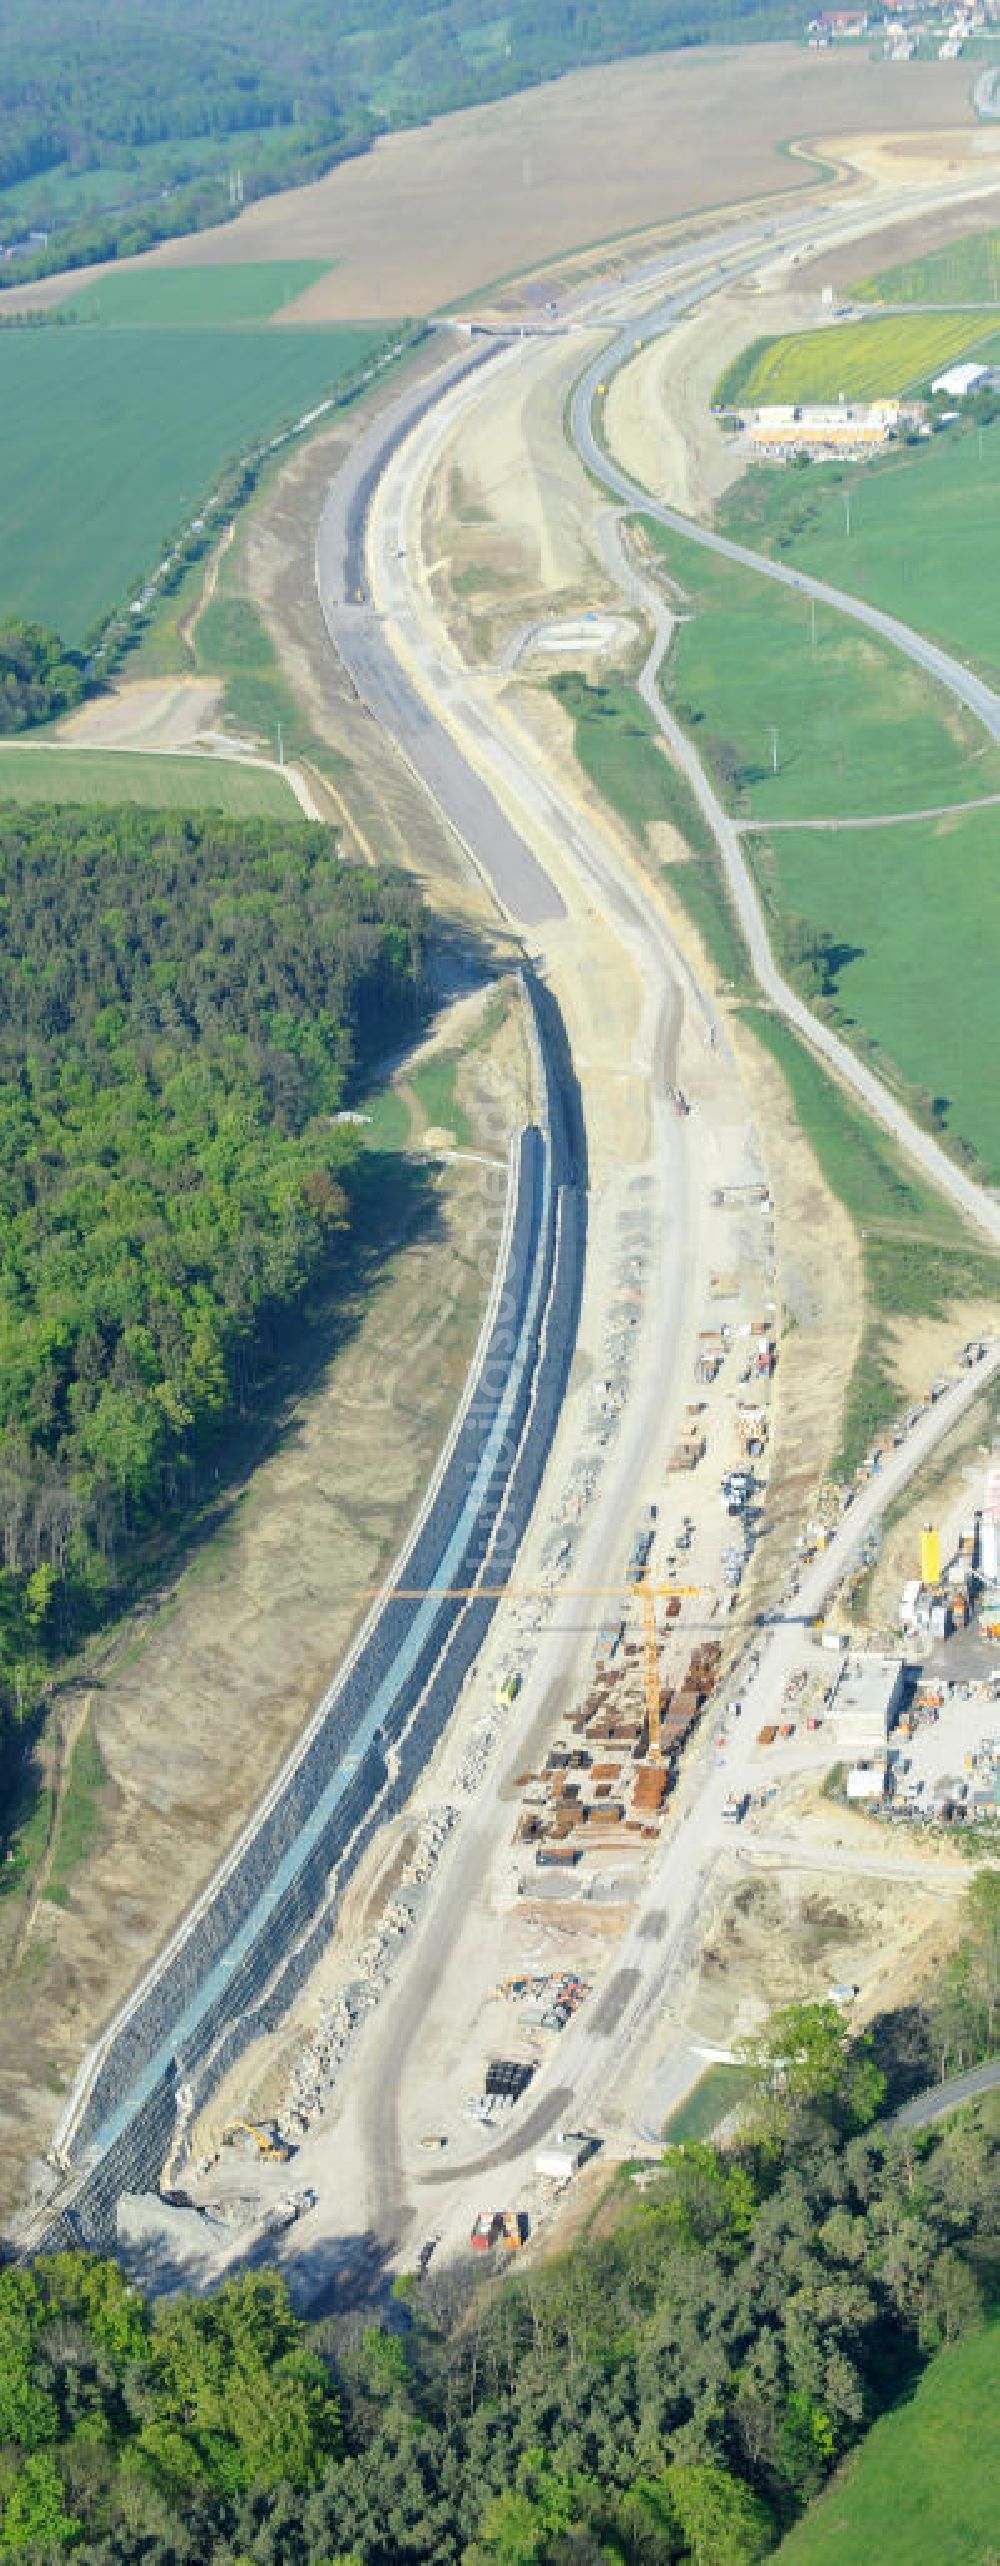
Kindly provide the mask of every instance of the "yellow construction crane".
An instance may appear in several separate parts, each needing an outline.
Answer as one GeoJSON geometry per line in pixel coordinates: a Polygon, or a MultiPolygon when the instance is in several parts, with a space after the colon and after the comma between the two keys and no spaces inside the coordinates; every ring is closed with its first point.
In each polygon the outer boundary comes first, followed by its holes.
{"type": "MultiPolygon", "coordinates": [[[[643,1630],[643,1674],[649,1738],[649,1761],[662,1766],[661,1695],[656,1607],[661,1600],[699,1594],[708,1590],[696,1584],[659,1583],[643,1577],[633,1585],[625,1581],[614,1584],[527,1584],[512,1580],[502,1585],[492,1585],[405,1587],[392,1589],[387,1600],[421,1601],[434,1596],[462,1600],[510,1598],[556,1600],[558,1596],[613,1598],[624,1605],[634,1600],[641,1607],[643,1630]]],[[[382,1594],[382,1588],[365,1591],[382,1594]]]]}

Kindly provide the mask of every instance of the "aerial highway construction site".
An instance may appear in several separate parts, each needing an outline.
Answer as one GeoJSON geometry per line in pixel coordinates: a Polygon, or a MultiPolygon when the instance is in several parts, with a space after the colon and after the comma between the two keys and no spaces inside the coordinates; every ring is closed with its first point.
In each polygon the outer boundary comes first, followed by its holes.
{"type": "MultiPolygon", "coordinates": [[[[982,163],[902,171],[893,162],[846,185],[759,203],[558,271],[442,318],[325,472],[319,446],[296,503],[313,684],[433,812],[518,1046],[492,1153],[493,1206],[471,1359],[436,1461],[397,1558],[359,1601],[354,1638],[260,1803],[169,1939],[100,2031],[63,2102],[21,2241],[117,2241],[145,2278],[208,2281],[267,2244],[304,2307],[350,2300],[436,2258],[535,2251],[620,2158],[656,2154],[678,2111],[718,2076],[720,2121],[738,2095],[739,2045],[777,2001],[834,1990],[857,2022],[902,1990],[950,1934],[967,1873],[948,1831],[991,1818],[1000,1752],[1000,1577],[987,1484],[1000,1346],[985,1285],[916,1333],[897,1399],[860,1455],[837,1469],[842,1403],[859,1344],[859,1241],[744,1014],[753,991],[986,1262],[1000,1243],[998,1196],[784,972],[746,848],[701,744],[657,682],[684,604],[649,550],[649,525],[728,550],[711,521],[728,463],[705,393],[732,347],[819,306],[825,274],[877,233],[1000,189],[982,163]],[[631,688],[672,789],[661,819],[635,824],[576,753],[566,673],[579,688],[631,688]],[[739,986],[670,875],[695,847],[713,871],[742,978],[739,986]]],[[[730,556],[874,631],[992,743],[1000,738],[1000,697],[954,653],[839,586],[730,543],[730,556]]]]}

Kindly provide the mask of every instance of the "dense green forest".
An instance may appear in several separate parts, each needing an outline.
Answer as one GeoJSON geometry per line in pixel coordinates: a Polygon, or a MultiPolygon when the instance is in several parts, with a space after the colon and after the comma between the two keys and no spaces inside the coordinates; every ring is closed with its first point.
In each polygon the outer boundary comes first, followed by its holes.
{"type": "MultiPolygon", "coordinates": [[[[834,2006],[817,2004],[779,2014],[750,2056],[755,2092],[745,2138],[726,2150],[690,2144],[616,2175],[581,2239],[560,2254],[483,2284],[471,2263],[397,2283],[392,2325],[349,2315],[300,2326],[272,2276],[241,2275],[211,2297],[146,2304],[110,2263],[68,2254],[0,2274],[0,2549],[46,2564],[70,2551],[82,2566],[673,2566],[746,2566],[769,2551],[876,2417],[906,2394],[935,2350],[984,2321],[995,2297],[1000,2220],[996,2124],[975,2107],[923,2134],[896,2133],[883,2118],[886,2082],[871,2042],[850,2037],[834,2006]]],[[[963,1969],[999,1988],[1000,1873],[971,1890],[963,1969]]]]}
{"type": "Polygon", "coordinates": [[[12,616],[0,619],[0,735],[11,735],[58,716],[82,700],[84,679],[80,658],[67,652],[57,635],[35,624],[12,616]]]}
{"type": "Polygon", "coordinates": [[[0,270],[2,280],[135,251],[158,239],[223,219],[230,209],[230,183],[238,169],[246,198],[314,176],[391,126],[505,94],[573,68],[655,48],[701,44],[710,39],[799,33],[802,13],[779,0],[619,0],[560,0],[539,10],[528,0],[513,0],[499,13],[491,0],[341,0],[335,14],[318,11],[311,0],[244,0],[237,23],[226,0],[104,0],[96,13],[88,0],[61,0],[57,9],[37,10],[31,0],[6,0],[0,37],[0,239],[19,253],[0,270]],[[32,243],[32,228],[50,236],[32,243]]]}
{"type": "Polygon", "coordinates": [[[418,995],[422,933],[418,898],[403,881],[343,863],[326,828],[121,809],[23,810],[0,810],[0,1698],[8,1743],[32,1693],[44,1647],[64,1644],[112,1599],[148,1528],[198,1494],[199,1473],[246,1399],[289,1314],[350,1242],[359,1136],[335,1116],[356,1055],[411,1024],[418,995]]]}

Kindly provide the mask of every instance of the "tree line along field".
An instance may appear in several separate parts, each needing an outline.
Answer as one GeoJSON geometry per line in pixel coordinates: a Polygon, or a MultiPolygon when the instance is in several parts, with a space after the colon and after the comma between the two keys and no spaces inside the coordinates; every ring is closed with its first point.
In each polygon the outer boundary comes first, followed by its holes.
{"type": "Polygon", "coordinates": [[[244,0],[237,29],[221,0],[167,0],[141,12],[112,0],[97,14],[86,0],[61,0],[57,21],[27,0],[6,0],[0,32],[0,238],[21,241],[33,226],[50,235],[14,263],[14,277],[132,253],[160,240],[223,221],[232,209],[229,182],[239,168],[248,202],[274,189],[301,184],[366,148],[378,133],[506,95],[583,65],[704,39],[707,27],[727,41],[800,32],[791,0],[757,0],[736,9],[730,0],[701,0],[695,17],[681,0],[588,0],[587,8],[537,10],[532,0],[510,0],[495,14],[484,1],[378,0],[324,12],[308,0],[244,0]]]}
{"type": "Polygon", "coordinates": [[[970,235],[938,250],[899,263],[855,283],[851,289],[854,298],[878,304],[974,304],[1000,301],[1000,230],[970,235]]]}
{"type": "Polygon", "coordinates": [[[138,590],[166,543],[207,497],[221,468],[344,386],[385,341],[381,333],[363,327],[306,331],[257,327],[136,326],[49,326],[0,330],[0,412],[4,421],[4,471],[0,485],[0,614],[16,612],[52,628],[77,647],[112,608],[138,590]]]}
{"type": "Polygon", "coordinates": [[[879,2560],[879,2566],[916,2566],[916,2561],[933,2561],[933,2566],[982,2566],[992,2555],[1000,2504],[995,2422],[1000,2364],[1000,2334],[994,2322],[938,2353],[908,2402],[875,2425],[859,2453],[780,2547],[777,2566],[855,2566],[858,2559],[879,2560]]]}
{"type": "Polygon", "coordinates": [[[813,463],[804,472],[755,466],[721,503],[716,518],[722,531],[870,600],[977,665],[995,684],[1000,676],[1000,421],[970,418],[915,446],[897,446],[883,459],[863,465],[813,463]]]}
{"type": "Polygon", "coordinates": [[[753,342],[727,367],[714,392],[715,405],[765,405],[852,398],[864,400],[895,397],[922,386],[938,369],[967,354],[993,361],[1000,353],[1000,339],[990,339],[968,314],[934,313],[857,321],[753,342]]]}

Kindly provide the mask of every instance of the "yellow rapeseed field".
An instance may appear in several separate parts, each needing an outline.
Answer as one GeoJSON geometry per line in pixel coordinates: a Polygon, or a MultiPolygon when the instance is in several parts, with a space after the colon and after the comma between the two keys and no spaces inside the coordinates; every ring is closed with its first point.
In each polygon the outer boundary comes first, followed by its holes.
{"type": "Polygon", "coordinates": [[[716,393],[716,400],[760,404],[836,400],[841,396],[862,399],[892,397],[925,384],[933,373],[976,347],[984,335],[982,322],[969,313],[934,313],[863,321],[761,341],[729,368],[716,393]]]}

